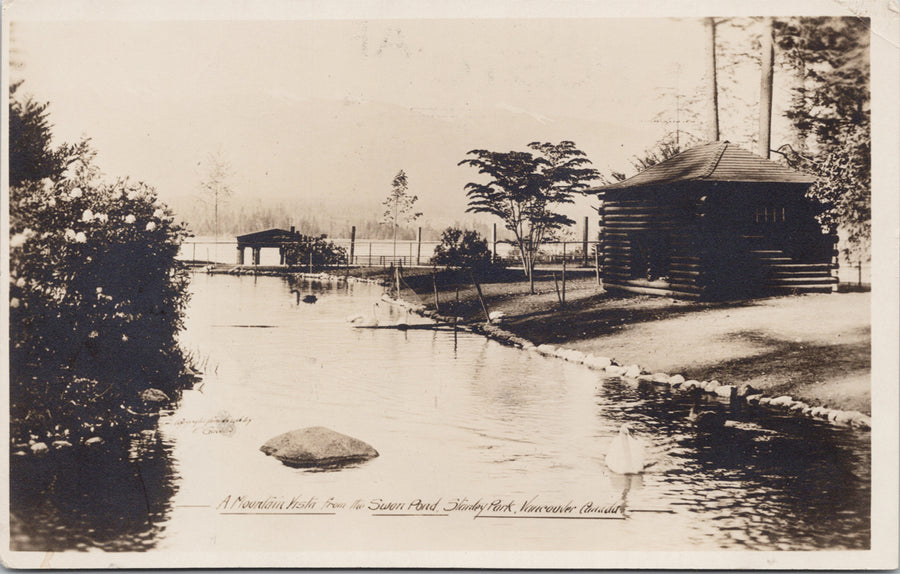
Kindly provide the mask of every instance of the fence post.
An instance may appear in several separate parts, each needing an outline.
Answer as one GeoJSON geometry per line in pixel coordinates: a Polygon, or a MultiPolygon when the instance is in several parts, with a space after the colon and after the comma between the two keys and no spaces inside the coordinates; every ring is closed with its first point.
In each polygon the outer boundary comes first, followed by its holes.
{"type": "Polygon", "coordinates": [[[356,226],[351,227],[350,247],[349,254],[348,265],[354,261],[355,248],[356,226]]]}
{"type": "Polygon", "coordinates": [[[583,266],[588,268],[588,235],[589,217],[585,215],[584,219],[583,238],[583,266]]]}
{"type": "Polygon", "coordinates": [[[476,288],[476,291],[484,313],[487,323],[491,323],[490,315],[484,299],[480,285],[475,276],[474,272],[470,270],[470,276],[476,288]]]}
{"type": "Polygon", "coordinates": [[[497,224],[494,222],[492,230],[492,254],[494,260],[497,256],[497,224]]]}
{"type": "Polygon", "coordinates": [[[434,295],[435,312],[440,313],[439,305],[438,290],[436,283],[436,270],[433,266],[432,275],[434,295]]]}
{"type": "Polygon", "coordinates": [[[563,241],[563,250],[562,283],[562,304],[565,305],[566,285],[566,258],[566,243],[567,242],[563,241]]]}
{"type": "Polygon", "coordinates": [[[422,233],[422,226],[418,227],[417,242],[416,265],[420,265],[421,255],[422,233]]]}

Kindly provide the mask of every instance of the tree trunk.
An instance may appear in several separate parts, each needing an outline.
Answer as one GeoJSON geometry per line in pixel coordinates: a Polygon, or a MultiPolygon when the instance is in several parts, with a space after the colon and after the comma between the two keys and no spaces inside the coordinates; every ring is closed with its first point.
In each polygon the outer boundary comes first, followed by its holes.
{"type": "Polygon", "coordinates": [[[535,294],[534,281],[534,260],[533,256],[529,259],[528,268],[528,272],[530,291],[531,294],[535,294]]]}
{"type": "Polygon", "coordinates": [[[523,265],[524,272],[526,277],[530,277],[530,269],[528,257],[523,243],[520,239],[517,238],[517,241],[520,253],[520,257],[523,265]]]}
{"type": "Polygon", "coordinates": [[[707,90],[708,122],[708,136],[711,141],[718,141],[720,136],[719,129],[717,88],[716,44],[715,19],[710,17],[704,19],[704,26],[707,32],[707,73],[708,77],[706,86],[707,90]]]}
{"type": "Polygon", "coordinates": [[[764,18],[764,27],[761,38],[761,59],[762,65],[761,70],[760,91],[758,155],[767,159],[770,157],[771,135],[772,94],[773,86],[773,62],[774,56],[772,18],[764,18]]]}
{"type": "MultiPolygon", "coordinates": [[[[806,65],[802,58],[797,57],[795,61],[791,107],[795,114],[807,115],[806,84],[806,65]]],[[[793,136],[792,141],[793,147],[800,155],[805,155],[807,150],[807,139],[808,133],[806,129],[802,129],[798,126],[796,121],[793,122],[793,136]]]]}

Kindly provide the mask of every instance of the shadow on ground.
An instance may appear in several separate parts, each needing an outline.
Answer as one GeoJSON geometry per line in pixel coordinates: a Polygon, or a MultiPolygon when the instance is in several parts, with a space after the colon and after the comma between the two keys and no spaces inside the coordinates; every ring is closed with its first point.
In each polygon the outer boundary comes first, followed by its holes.
{"type": "MultiPolygon", "coordinates": [[[[756,355],[688,369],[683,373],[685,377],[700,380],[716,378],[740,380],[767,379],[770,383],[766,389],[768,394],[786,393],[798,385],[811,383],[868,373],[871,368],[871,346],[867,340],[844,344],[812,344],[808,342],[798,342],[769,336],[757,331],[742,331],[731,334],[728,338],[748,341],[765,349],[756,355]]],[[[865,327],[848,334],[848,338],[856,340],[868,337],[870,328],[865,327]]]]}

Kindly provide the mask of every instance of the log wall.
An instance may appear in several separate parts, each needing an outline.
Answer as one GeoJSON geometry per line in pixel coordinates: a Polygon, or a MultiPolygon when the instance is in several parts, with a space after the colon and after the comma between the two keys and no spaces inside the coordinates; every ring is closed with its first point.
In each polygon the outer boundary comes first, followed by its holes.
{"type": "Polygon", "coordinates": [[[696,298],[702,295],[702,271],[698,241],[700,200],[688,194],[676,194],[664,191],[649,191],[637,192],[630,190],[625,193],[606,192],[602,197],[601,215],[602,237],[600,257],[605,287],[633,292],[696,298]],[[643,269],[635,269],[636,238],[641,236],[663,245],[669,254],[665,263],[665,279],[651,282],[640,276],[643,269]]]}
{"type": "Polygon", "coordinates": [[[601,229],[600,261],[604,285],[609,289],[686,298],[739,299],[771,294],[788,289],[792,292],[826,290],[833,284],[828,265],[833,254],[831,238],[821,233],[803,195],[804,187],[773,184],[742,184],[714,182],[694,182],[688,185],[655,188],[612,190],[601,193],[600,221],[601,229]],[[778,225],[760,226],[754,217],[760,206],[783,206],[785,214],[778,225]],[[666,261],[648,267],[653,280],[646,278],[648,269],[638,261],[641,257],[666,261]],[[640,257],[636,257],[638,241],[642,241],[646,252],[640,257]],[[655,256],[645,247],[649,244],[657,246],[655,256]]]}

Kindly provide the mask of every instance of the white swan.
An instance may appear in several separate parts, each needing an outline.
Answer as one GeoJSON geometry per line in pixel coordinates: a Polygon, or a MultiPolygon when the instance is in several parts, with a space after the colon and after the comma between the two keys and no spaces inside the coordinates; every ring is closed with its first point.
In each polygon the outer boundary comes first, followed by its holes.
{"type": "Polygon", "coordinates": [[[347,321],[357,327],[374,327],[379,325],[376,309],[379,305],[379,303],[375,302],[372,307],[372,313],[371,317],[367,317],[363,314],[358,314],[347,318],[347,321]]]}
{"type": "Polygon", "coordinates": [[[606,463],[611,471],[621,474],[636,474],[642,472],[646,464],[646,446],[643,441],[635,437],[629,425],[626,423],[621,426],[619,433],[613,440],[606,456],[606,463]]]}

